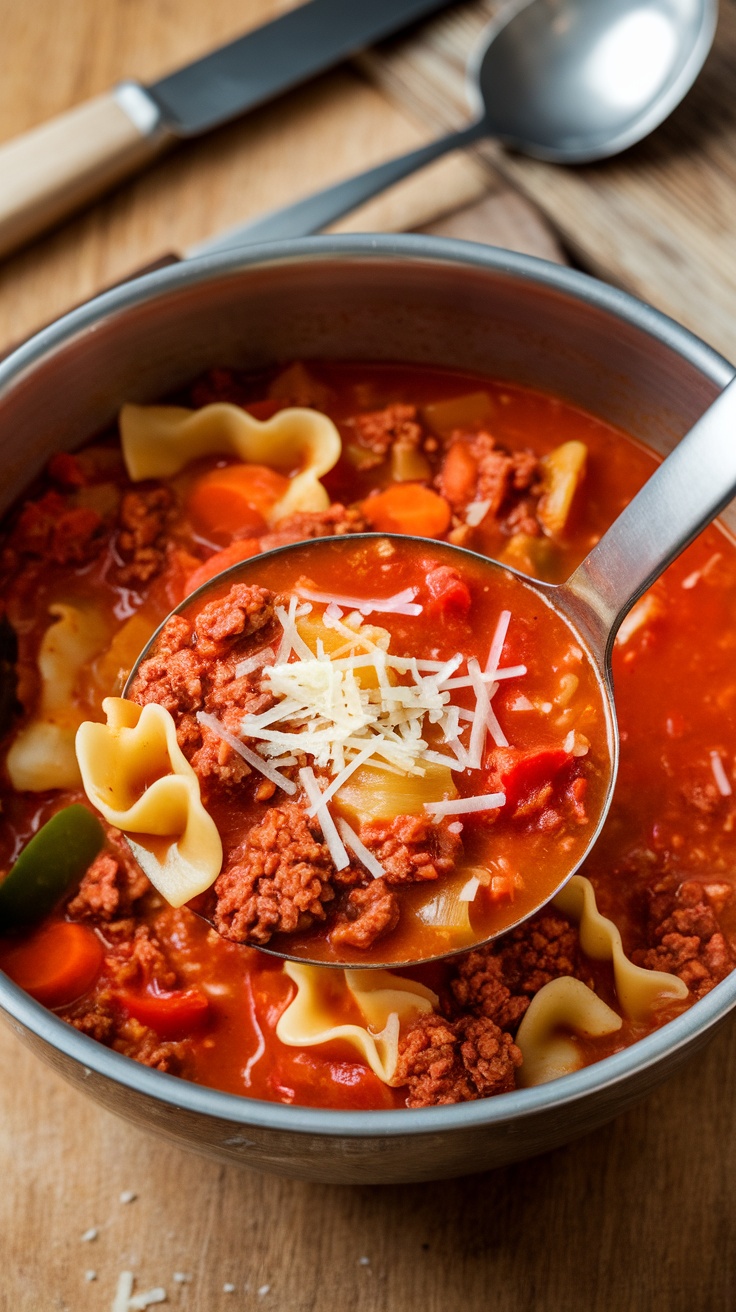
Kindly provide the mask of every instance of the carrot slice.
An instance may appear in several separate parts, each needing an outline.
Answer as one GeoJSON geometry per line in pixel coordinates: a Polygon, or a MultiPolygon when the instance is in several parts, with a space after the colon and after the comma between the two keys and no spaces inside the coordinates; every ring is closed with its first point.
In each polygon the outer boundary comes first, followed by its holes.
{"type": "Polygon", "coordinates": [[[46,926],[21,943],[6,947],[0,953],[0,966],[12,980],[38,1001],[49,1007],[61,1007],[82,996],[94,981],[103,963],[104,951],[102,944],[92,929],[80,923],[61,921],[46,926]]]}
{"type": "Polygon", "coordinates": [[[267,515],[275,504],[288,490],[289,478],[265,466],[250,464],[233,464],[209,471],[196,482],[188,498],[187,509],[195,524],[203,531],[252,536],[265,531],[267,515]]]}
{"type": "Polygon", "coordinates": [[[364,515],[373,528],[381,532],[407,533],[423,537],[436,538],[442,536],[449,527],[451,519],[451,509],[446,499],[421,484],[411,483],[394,484],[375,496],[367,499],[362,506],[364,515]]]}
{"type": "Polygon", "coordinates": [[[238,540],[213,555],[189,575],[186,581],[184,596],[188,596],[198,588],[221,572],[242,561],[260,553],[260,543],[258,538],[247,538],[238,540]]]}

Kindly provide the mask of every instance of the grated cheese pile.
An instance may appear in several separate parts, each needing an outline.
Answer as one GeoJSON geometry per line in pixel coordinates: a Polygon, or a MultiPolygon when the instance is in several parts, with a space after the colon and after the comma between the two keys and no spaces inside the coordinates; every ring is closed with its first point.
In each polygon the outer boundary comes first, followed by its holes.
{"type": "MultiPolygon", "coordinates": [[[[384,600],[329,597],[303,589],[275,611],[283,632],[277,651],[245,659],[236,669],[237,677],[262,667],[262,687],[277,698],[273,707],[259,714],[245,714],[239,727],[247,745],[211,715],[199,712],[198,719],[242,755],[244,759],[290,795],[297,787],[280,769],[300,762],[299,780],[309,802],[309,814],[318,818],[337,870],[349,865],[348,848],[377,877],[384,872],[344,821],[334,822],[327,805],[356,769],[365,766],[405,775],[424,776],[427,763],[445,766],[454,772],[480,768],[488,734],[499,747],[509,745],[491,704],[502,680],[524,675],[525,666],[498,668],[511,614],[501,612],[483,671],[477,659],[457,653],[445,661],[393,656],[386,631],[363,627],[364,617],[372,612],[416,615],[423,609],[414,600],[417,590],[410,588],[384,600]],[[300,635],[297,621],[312,612],[312,601],[326,604],[320,622],[344,642],[328,654],[319,638],[315,654],[300,635]],[[476,696],[473,709],[452,702],[455,689],[468,689],[476,696]],[[427,727],[435,726],[444,752],[429,746],[427,727]],[[324,790],[312,767],[332,776],[324,790]]],[[[425,810],[436,824],[442,817],[503,806],[503,792],[426,804],[425,810]]]]}

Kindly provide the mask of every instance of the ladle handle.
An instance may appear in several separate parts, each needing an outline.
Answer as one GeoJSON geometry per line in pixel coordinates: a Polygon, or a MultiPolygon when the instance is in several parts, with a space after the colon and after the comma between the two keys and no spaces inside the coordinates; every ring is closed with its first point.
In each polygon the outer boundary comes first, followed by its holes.
{"type": "Polygon", "coordinates": [[[270,212],[255,220],[198,245],[187,252],[188,257],[217,253],[261,242],[309,236],[320,231],[384,190],[448,152],[462,148],[483,136],[486,130],[485,121],[481,119],[467,128],[442,137],[425,146],[393,159],[309,196],[291,205],[270,212]]]}
{"type": "Polygon", "coordinates": [[[596,628],[598,641],[605,641],[608,655],[621,621],[642,593],[736,495],[736,379],[732,381],[679,443],[562,587],[580,604],[596,628]]]}

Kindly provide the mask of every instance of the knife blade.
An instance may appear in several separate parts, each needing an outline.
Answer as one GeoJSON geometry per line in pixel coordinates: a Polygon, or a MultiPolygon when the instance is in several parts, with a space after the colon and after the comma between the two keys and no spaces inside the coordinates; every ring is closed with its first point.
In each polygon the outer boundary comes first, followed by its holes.
{"type": "Polygon", "coordinates": [[[451,0],[311,0],[148,86],[130,80],[0,147],[0,258],[140,168],[179,139],[199,135],[300,84],[374,42],[446,6],[451,0]]]}

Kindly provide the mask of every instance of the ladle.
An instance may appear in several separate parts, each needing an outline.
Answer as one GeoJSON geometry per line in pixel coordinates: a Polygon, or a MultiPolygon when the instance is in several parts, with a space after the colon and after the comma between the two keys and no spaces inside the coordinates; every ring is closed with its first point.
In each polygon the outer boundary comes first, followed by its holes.
{"type": "MultiPolygon", "coordinates": [[[[566,875],[568,879],[582,863],[598,835],[611,802],[618,761],[618,743],[611,663],[614,640],[623,618],[646,589],[736,495],[736,380],[732,382],[684,437],[564,584],[553,585],[532,579],[466,549],[442,544],[442,551],[457,553],[460,568],[467,557],[483,561],[485,569],[518,577],[520,587],[535,590],[568,625],[592,664],[609,721],[610,775],[605,803],[586,849],[566,875]]],[[[296,544],[236,565],[207,583],[171,613],[177,614],[200,608],[209,596],[242,579],[257,581],[258,567],[271,556],[283,555],[305,544],[296,544]]],[[[139,655],[123,693],[127,696],[141,664],[155,647],[159,630],[139,655]]],[[[144,870],[150,865],[150,855],[134,838],[128,839],[144,870]]],[[[409,965],[417,963],[390,959],[384,962],[365,962],[372,967],[409,965]]],[[[284,958],[292,954],[269,945],[264,949],[284,958]]],[[[331,965],[356,965],[354,956],[350,962],[330,961],[331,965]]],[[[300,950],[298,960],[311,960],[300,950]]],[[[356,534],[345,541],[356,542],[356,534]]]]}
{"type": "Polygon", "coordinates": [[[489,136],[510,149],[550,162],[573,165],[616,155],[653,131],[681,101],[698,75],[712,43],[717,21],[717,0],[524,0],[509,7],[485,29],[468,67],[469,98],[476,116],[469,126],[194,247],[187,254],[195,256],[228,250],[259,242],[313,235],[393,184],[445,154],[489,136]]]}

